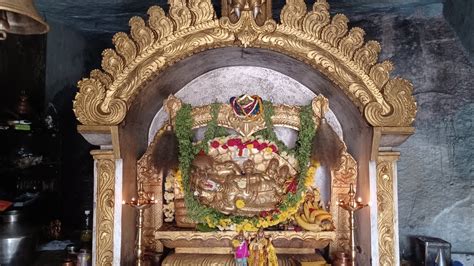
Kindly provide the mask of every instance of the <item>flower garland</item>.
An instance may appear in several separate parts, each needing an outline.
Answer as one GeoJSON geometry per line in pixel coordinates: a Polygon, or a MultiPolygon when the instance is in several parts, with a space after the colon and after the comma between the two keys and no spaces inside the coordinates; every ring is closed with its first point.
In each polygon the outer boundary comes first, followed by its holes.
{"type": "Polygon", "coordinates": [[[216,138],[212,140],[209,144],[211,148],[217,149],[220,147],[225,150],[229,149],[234,148],[238,151],[238,156],[242,156],[245,149],[255,149],[259,151],[274,153],[279,153],[278,146],[268,141],[264,141],[264,139],[251,137],[247,138],[243,141],[241,137],[234,137],[230,137],[220,138],[216,138]]]}
{"type": "Polygon", "coordinates": [[[208,128],[202,141],[196,145],[193,145],[192,118],[191,114],[192,108],[190,104],[184,104],[177,114],[176,119],[176,133],[179,144],[179,157],[180,165],[177,180],[182,182],[179,186],[184,190],[184,198],[189,217],[193,220],[199,223],[204,223],[211,228],[230,229],[250,231],[255,231],[259,228],[263,228],[275,225],[285,221],[297,212],[299,205],[303,202],[305,190],[308,184],[312,184],[312,180],[317,166],[315,163],[310,166],[310,156],[312,141],[315,134],[315,125],[313,119],[313,112],[311,106],[302,106],[300,112],[300,129],[297,144],[294,149],[290,149],[279,140],[273,130],[273,125],[271,119],[273,112],[273,105],[265,100],[264,105],[264,117],[267,128],[261,131],[262,136],[276,144],[279,150],[294,154],[298,162],[299,173],[293,181],[293,185],[294,189],[290,190],[280,204],[275,210],[268,212],[264,212],[258,217],[254,217],[250,218],[241,216],[225,215],[212,208],[200,204],[194,197],[190,189],[189,174],[190,168],[195,155],[202,151],[207,152],[210,144],[209,141],[214,138],[224,135],[225,129],[218,127],[217,122],[217,115],[220,107],[219,103],[211,105],[211,111],[212,119],[208,124],[208,128]]]}

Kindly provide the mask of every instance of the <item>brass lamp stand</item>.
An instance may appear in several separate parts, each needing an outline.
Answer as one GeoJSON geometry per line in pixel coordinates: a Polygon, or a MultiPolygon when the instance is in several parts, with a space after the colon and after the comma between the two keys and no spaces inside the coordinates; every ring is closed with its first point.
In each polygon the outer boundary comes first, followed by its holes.
{"type": "Polygon", "coordinates": [[[143,229],[144,219],[144,210],[148,208],[157,203],[153,195],[150,195],[150,193],[146,193],[143,188],[143,185],[140,181],[138,191],[137,190],[138,197],[137,199],[133,197],[130,202],[123,201],[123,204],[127,204],[137,210],[138,210],[137,225],[136,224],[137,230],[137,238],[135,251],[136,253],[136,266],[142,266],[144,262],[144,257],[143,259],[144,252],[142,242],[143,229]]]}
{"type": "Polygon", "coordinates": [[[358,198],[356,201],[355,194],[356,194],[354,188],[353,184],[351,182],[350,187],[348,194],[349,195],[349,199],[347,202],[343,200],[339,200],[338,205],[339,206],[349,212],[350,237],[351,261],[351,266],[355,266],[356,256],[356,251],[355,246],[356,248],[355,239],[355,224],[354,213],[359,210],[369,205],[367,204],[363,204],[361,198],[358,198]]]}

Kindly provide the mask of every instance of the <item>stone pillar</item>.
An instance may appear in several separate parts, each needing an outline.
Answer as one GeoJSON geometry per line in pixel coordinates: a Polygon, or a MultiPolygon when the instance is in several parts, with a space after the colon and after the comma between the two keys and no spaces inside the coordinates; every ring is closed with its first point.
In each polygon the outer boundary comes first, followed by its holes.
{"type": "MultiPolygon", "coordinates": [[[[93,248],[92,253],[93,265],[113,265],[119,266],[123,264],[122,241],[127,241],[128,245],[132,240],[123,237],[122,232],[127,236],[132,235],[136,232],[128,230],[122,231],[123,224],[126,223],[126,228],[135,228],[135,218],[134,211],[129,208],[123,208],[122,202],[124,195],[129,196],[134,194],[124,194],[124,165],[124,161],[120,151],[120,144],[117,126],[103,126],[97,125],[91,126],[83,125],[79,125],[78,130],[85,139],[90,143],[100,147],[100,149],[91,151],[94,161],[94,211],[93,234],[93,248]],[[123,216],[124,209],[126,213],[125,218],[123,216]]],[[[133,251],[126,259],[133,262],[133,251]]],[[[129,187],[128,183],[125,188],[129,187]]]]}
{"type": "Polygon", "coordinates": [[[94,216],[93,259],[93,265],[112,265],[114,257],[114,219],[115,197],[115,171],[116,167],[115,162],[114,155],[112,150],[93,150],[91,153],[94,159],[94,171],[94,192],[95,196],[94,209],[94,216]]]}
{"type": "Polygon", "coordinates": [[[378,236],[378,263],[373,264],[376,265],[384,266],[391,265],[399,265],[398,230],[397,181],[397,169],[396,165],[400,155],[399,152],[389,151],[380,151],[377,158],[376,173],[377,220],[378,236]]]}
{"type": "Polygon", "coordinates": [[[79,125],[78,130],[87,141],[92,144],[100,147],[100,149],[91,151],[94,161],[94,206],[93,229],[93,236],[92,259],[93,265],[120,265],[121,251],[122,201],[122,160],[120,154],[118,135],[118,130],[116,126],[87,126],[79,125]]]}

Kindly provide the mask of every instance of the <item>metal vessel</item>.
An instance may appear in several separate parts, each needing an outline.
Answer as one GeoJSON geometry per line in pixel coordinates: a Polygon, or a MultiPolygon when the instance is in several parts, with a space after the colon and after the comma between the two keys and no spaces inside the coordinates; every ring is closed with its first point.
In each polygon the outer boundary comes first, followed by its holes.
{"type": "Polygon", "coordinates": [[[37,241],[37,228],[28,221],[29,220],[26,213],[19,210],[12,210],[5,213],[0,214],[0,265],[31,265],[37,241]]]}

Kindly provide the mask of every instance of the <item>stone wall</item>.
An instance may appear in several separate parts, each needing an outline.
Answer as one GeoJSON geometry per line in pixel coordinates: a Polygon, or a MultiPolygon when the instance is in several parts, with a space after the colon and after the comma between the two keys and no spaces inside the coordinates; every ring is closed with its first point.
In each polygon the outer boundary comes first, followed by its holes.
{"type": "MultiPolygon", "coordinates": [[[[473,168],[474,144],[473,124],[474,114],[474,70],[467,51],[453,29],[443,16],[443,5],[438,0],[414,1],[389,0],[383,1],[359,0],[330,1],[333,13],[344,13],[350,18],[352,26],[359,26],[367,31],[366,39],[377,39],[382,45],[382,58],[393,60],[395,67],[394,76],[401,76],[413,81],[418,107],[416,134],[400,147],[402,156],[399,165],[399,215],[401,250],[402,256],[407,257],[411,254],[408,235],[427,235],[442,238],[452,243],[452,252],[474,252],[473,201],[472,197],[474,172],[473,168]]],[[[48,38],[46,93],[47,100],[51,99],[55,92],[63,89],[72,90],[79,76],[84,76],[92,69],[100,66],[100,51],[111,46],[111,36],[118,31],[128,31],[127,20],[134,15],[145,16],[147,7],[153,4],[164,5],[164,1],[128,1],[124,0],[94,1],[58,1],[38,0],[38,5],[54,28],[48,38]]],[[[280,9],[283,3],[275,3],[275,10],[280,9]]],[[[460,14],[459,9],[447,12],[451,14],[460,14]]],[[[471,0],[464,0],[468,5],[471,0]]]]}
{"type": "Polygon", "coordinates": [[[429,4],[417,4],[382,6],[376,9],[356,8],[349,10],[337,10],[345,13],[355,25],[365,29],[369,38],[377,40],[382,44],[382,59],[391,59],[395,66],[394,76],[399,75],[412,81],[415,89],[414,94],[417,100],[418,110],[415,126],[417,132],[400,147],[401,157],[398,167],[399,176],[398,185],[400,240],[402,257],[410,257],[412,250],[408,236],[415,235],[428,235],[444,239],[452,244],[452,252],[474,252],[474,229],[471,225],[474,214],[472,193],[473,187],[474,170],[472,165],[474,144],[473,126],[474,114],[474,70],[468,54],[456,34],[442,15],[443,6],[439,3],[429,4]]]}

